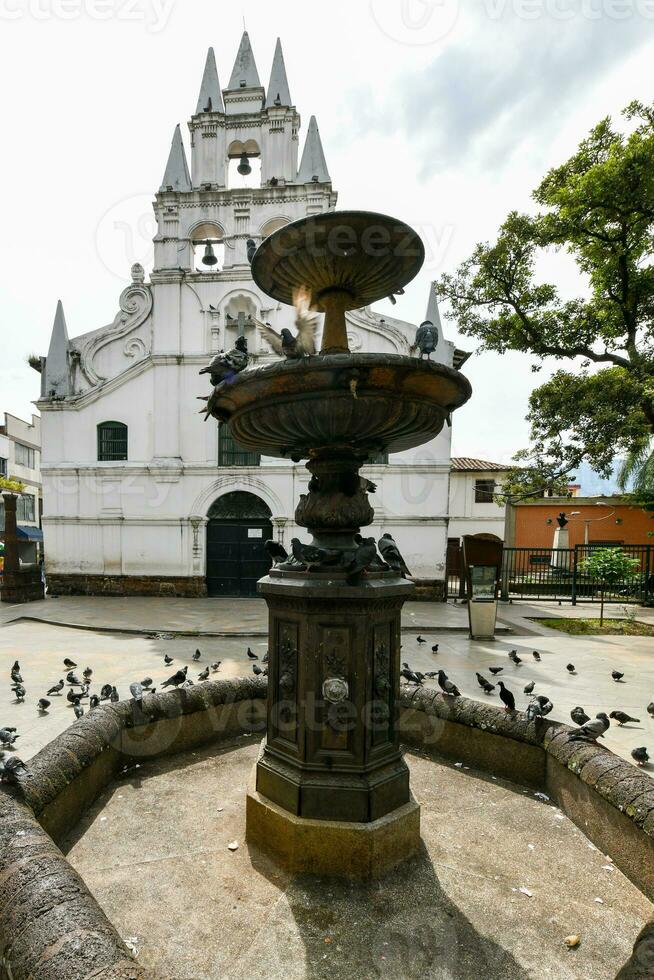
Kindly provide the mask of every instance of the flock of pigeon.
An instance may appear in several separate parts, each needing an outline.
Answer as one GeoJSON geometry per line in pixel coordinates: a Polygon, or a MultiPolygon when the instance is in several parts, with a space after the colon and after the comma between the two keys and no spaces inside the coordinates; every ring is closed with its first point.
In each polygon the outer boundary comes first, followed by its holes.
{"type": "MultiPolygon", "coordinates": [[[[83,669],[81,679],[75,672],[79,665],[67,657],[62,660],[66,675],[48,689],[47,694],[38,699],[36,707],[40,716],[48,714],[55,698],[62,698],[66,688],[65,700],[72,709],[76,718],[81,718],[86,711],[82,702],[88,700],[88,709],[92,710],[105,701],[117,702],[121,699],[116,686],[106,683],[95,693],[91,693],[93,670],[90,666],[83,669]]],[[[26,765],[15,755],[8,756],[7,751],[14,752],[14,745],[19,735],[16,727],[0,727],[0,778],[2,782],[19,784],[19,775],[28,774],[26,765]]],[[[16,703],[24,703],[27,695],[19,663],[16,659],[11,669],[11,688],[16,703]]],[[[189,666],[185,665],[161,683],[161,689],[189,687],[195,683],[188,675],[189,666]]],[[[130,683],[130,692],[134,701],[141,707],[144,695],[155,693],[157,689],[152,678],[146,677],[142,681],[130,683]]],[[[221,664],[219,660],[205,667],[198,673],[197,680],[201,682],[208,680],[211,673],[218,672],[221,664]]],[[[253,672],[258,675],[267,674],[267,670],[254,663],[253,672]]],[[[197,648],[192,657],[193,663],[198,663],[202,657],[201,651],[197,648]]],[[[175,659],[165,653],[163,659],[166,666],[170,666],[175,659]]],[[[247,654],[250,660],[260,659],[248,647],[247,654]]],[[[267,653],[263,661],[269,659],[267,653]]]]}
{"type": "MultiPolygon", "coordinates": [[[[599,712],[593,721],[579,705],[571,710],[571,719],[578,727],[571,737],[576,740],[593,741],[604,736],[613,719],[620,726],[639,723],[640,719],[632,717],[624,711],[614,710],[609,713],[599,712]]],[[[444,670],[421,672],[411,668],[405,661],[400,672],[403,680],[416,685],[422,685],[426,679],[436,679],[445,697],[460,697],[460,691],[454,682],[450,680],[444,670]]],[[[508,714],[515,711],[515,696],[502,680],[496,677],[505,669],[501,666],[490,666],[489,671],[497,680],[497,686],[480,672],[476,672],[476,679],[485,694],[490,695],[499,685],[499,696],[508,714]]],[[[534,721],[549,714],[555,706],[547,695],[533,695],[536,683],[533,679],[522,690],[531,699],[526,711],[528,721],[534,721]]],[[[633,748],[631,756],[638,766],[643,766],[650,762],[646,746],[633,748]]],[[[508,652],[509,659],[516,668],[524,662],[515,648],[508,652]]],[[[616,683],[624,682],[624,673],[613,669],[611,676],[616,683]]],[[[569,663],[565,668],[572,676],[577,673],[574,663],[569,663]]],[[[647,705],[647,713],[654,719],[654,700],[647,705]]],[[[541,663],[540,653],[535,649],[532,654],[535,663],[541,663]]],[[[420,634],[417,638],[418,646],[427,643],[420,634]]],[[[438,654],[438,643],[431,647],[433,654],[438,654]]]]}

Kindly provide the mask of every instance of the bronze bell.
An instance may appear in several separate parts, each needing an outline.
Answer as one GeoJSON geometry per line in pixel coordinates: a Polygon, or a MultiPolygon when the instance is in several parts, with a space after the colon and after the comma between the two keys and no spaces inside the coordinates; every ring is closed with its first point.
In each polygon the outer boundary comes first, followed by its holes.
{"type": "Polygon", "coordinates": [[[207,241],[205,247],[204,255],[202,259],[202,263],[207,266],[211,267],[217,264],[218,260],[215,254],[211,243],[207,241]]]}
{"type": "Polygon", "coordinates": [[[239,174],[246,176],[253,172],[248,160],[247,154],[243,152],[237,169],[239,174]]]}

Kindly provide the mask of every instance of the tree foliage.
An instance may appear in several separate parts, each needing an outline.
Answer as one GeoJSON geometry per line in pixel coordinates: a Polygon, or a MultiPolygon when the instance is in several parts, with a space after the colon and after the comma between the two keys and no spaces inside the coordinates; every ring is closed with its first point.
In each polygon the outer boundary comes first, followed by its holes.
{"type": "Polygon", "coordinates": [[[453,275],[442,275],[436,289],[448,303],[462,333],[479,339],[481,350],[526,352],[536,357],[575,362],[572,370],[562,367],[551,379],[533,391],[529,404],[533,454],[544,468],[542,474],[574,470],[583,459],[607,476],[615,457],[643,452],[654,434],[654,269],[651,261],[654,243],[654,107],[632,102],[623,112],[632,132],[623,135],[607,117],[594,127],[569,160],[549,172],[532,195],[541,209],[535,216],[511,212],[501,227],[496,242],[479,244],[453,275]],[[540,253],[549,249],[565,249],[574,259],[587,287],[585,295],[563,301],[555,284],[537,282],[535,270],[540,253]]]}
{"type": "Polygon", "coordinates": [[[600,625],[603,624],[604,599],[606,587],[627,581],[636,575],[640,567],[640,562],[628,555],[620,548],[596,548],[578,564],[582,573],[600,583],[601,591],[600,625]]]}

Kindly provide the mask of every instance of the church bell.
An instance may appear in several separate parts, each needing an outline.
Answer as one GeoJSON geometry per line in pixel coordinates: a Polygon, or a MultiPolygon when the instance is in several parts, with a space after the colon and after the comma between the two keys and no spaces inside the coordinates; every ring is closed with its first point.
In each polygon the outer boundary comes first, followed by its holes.
{"type": "Polygon", "coordinates": [[[210,267],[216,265],[218,261],[217,257],[216,257],[211,243],[206,241],[204,255],[201,261],[205,265],[210,267]]]}
{"type": "Polygon", "coordinates": [[[248,160],[247,154],[244,152],[241,157],[240,162],[237,169],[239,174],[246,176],[253,172],[248,160]]]}

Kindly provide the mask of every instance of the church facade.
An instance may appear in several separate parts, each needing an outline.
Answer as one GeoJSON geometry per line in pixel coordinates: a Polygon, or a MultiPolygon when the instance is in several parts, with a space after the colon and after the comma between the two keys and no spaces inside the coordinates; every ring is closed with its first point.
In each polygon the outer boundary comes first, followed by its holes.
{"type": "MultiPolygon", "coordinates": [[[[198,397],[209,393],[208,377],[198,373],[218,351],[231,349],[239,335],[247,338],[251,367],[275,357],[257,329],[255,318],[276,328],[293,327],[294,310],[270,300],[252,281],[247,253],[248,238],[257,243],[289,221],[336,208],[336,200],[315,116],[310,119],[300,154],[301,120],[290,93],[281,44],[277,41],[268,88],[262,86],[248,36],[244,33],[227,88],[221,88],[212,48],[208,53],[196,109],[190,120],[190,169],[180,127],[176,127],[163,180],[153,202],[157,225],[150,276],[135,264],[112,323],[69,338],[62,304],[58,303],[47,357],[41,359],[43,518],[46,576],[51,594],[251,595],[269,564],[262,544],[270,536],[289,547],[292,536],[307,540],[307,532],[294,524],[294,508],[310,477],[303,464],[256,456],[235,445],[227,428],[202,417],[198,397]]],[[[372,459],[363,472],[377,486],[371,535],[393,534],[414,576],[440,584],[445,578],[451,431],[446,427],[434,441],[414,451],[372,459]]],[[[408,354],[417,326],[364,308],[346,315],[351,350],[408,354]]],[[[459,367],[465,357],[444,339],[433,288],[425,315],[439,333],[433,360],[459,367]]]]}

